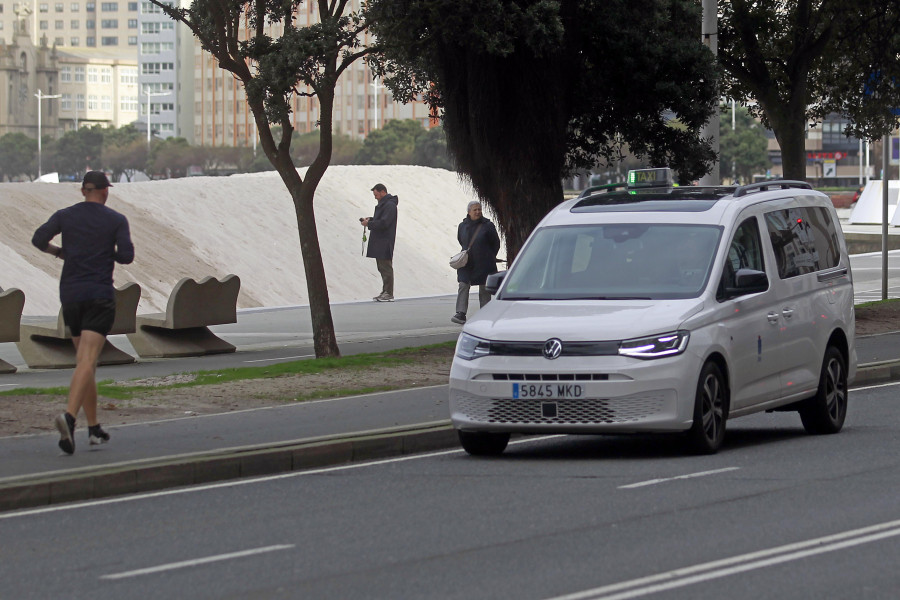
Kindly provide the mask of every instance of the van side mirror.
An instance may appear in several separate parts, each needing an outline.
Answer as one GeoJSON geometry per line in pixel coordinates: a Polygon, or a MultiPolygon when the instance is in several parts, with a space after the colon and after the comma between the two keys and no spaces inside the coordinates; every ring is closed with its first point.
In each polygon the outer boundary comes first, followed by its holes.
{"type": "Polygon", "coordinates": [[[765,272],[749,269],[739,269],[735,275],[736,288],[745,294],[762,292],[768,289],[769,285],[767,276],[765,272]]]}
{"type": "Polygon", "coordinates": [[[502,271],[497,273],[492,274],[487,277],[485,285],[485,290],[492,295],[495,295],[503,281],[508,271],[502,271]]]}

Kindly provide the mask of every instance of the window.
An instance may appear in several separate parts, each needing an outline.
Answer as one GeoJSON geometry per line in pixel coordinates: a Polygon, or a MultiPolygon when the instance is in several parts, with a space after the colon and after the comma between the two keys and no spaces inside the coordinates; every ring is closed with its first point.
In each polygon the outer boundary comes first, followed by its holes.
{"type": "Polygon", "coordinates": [[[147,75],[156,75],[161,73],[161,72],[174,70],[174,63],[144,63],[141,65],[142,69],[142,74],[147,75]]]}
{"type": "Polygon", "coordinates": [[[99,69],[96,67],[87,67],[87,79],[88,83],[97,83],[99,80],[99,69]]]}
{"type": "Polygon", "coordinates": [[[143,42],[141,45],[141,55],[157,54],[168,51],[174,51],[174,42],[143,42]]]}
{"type": "Polygon", "coordinates": [[[94,12],[95,10],[95,2],[86,2],[86,11],[89,12],[94,12]]]}
{"type": "Polygon", "coordinates": [[[75,82],[85,82],[85,68],[77,65],[74,69],[74,78],[75,82]]]}
{"type": "Polygon", "coordinates": [[[48,8],[48,4],[44,3],[43,3],[39,5],[39,12],[42,13],[47,13],[49,9],[48,8]]]}
{"type": "Polygon", "coordinates": [[[80,10],[80,3],[76,2],[74,2],[70,4],[70,12],[79,12],[80,10]]]}
{"type": "Polygon", "coordinates": [[[108,29],[113,29],[118,28],[118,19],[106,19],[101,21],[101,28],[108,29]]]}
{"type": "Polygon", "coordinates": [[[85,94],[77,94],[76,99],[76,111],[85,111],[85,94]]]}
{"type": "Polygon", "coordinates": [[[146,83],[142,84],[141,88],[141,93],[152,92],[157,92],[174,91],[174,83],[170,82],[157,82],[153,83],[146,83]]]}
{"type": "Polygon", "coordinates": [[[726,262],[717,292],[717,299],[722,302],[729,297],[726,289],[735,287],[735,277],[738,270],[743,269],[749,269],[765,272],[761,240],[758,222],[756,217],[751,217],[742,222],[736,230],[728,251],[726,262]]]}
{"type": "Polygon", "coordinates": [[[137,36],[128,36],[128,45],[132,46],[136,46],[138,42],[137,36]]]}
{"type": "Polygon", "coordinates": [[[135,12],[139,11],[138,10],[138,2],[128,2],[128,11],[135,12]]]}
{"type": "Polygon", "coordinates": [[[131,68],[122,68],[119,70],[120,78],[120,83],[127,85],[136,85],[138,82],[138,76],[137,69],[131,68]]]}
{"type": "Polygon", "coordinates": [[[101,110],[107,111],[112,110],[112,99],[110,95],[105,95],[101,97],[101,110]]]}
{"type": "Polygon", "coordinates": [[[72,82],[72,72],[71,67],[67,66],[62,66],[59,71],[60,75],[60,82],[72,82]]]}
{"type": "Polygon", "coordinates": [[[64,3],[58,2],[60,3],[55,3],[54,7],[55,11],[56,12],[60,13],[64,11],[64,3]]]}
{"type": "Polygon", "coordinates": [[[57,20],[56,19],[54,28],[57,30],[64,29],[64,21],[62,20],[57,20]]]}
{"type": "Polygon", "coordinates": [[[39,27],[41,30],[45,30],[49,29],[49,22],[45,20],[41,20],[43,21],[40,21],[39,27]]]}
{"type": "Polygon", "coordinates": [[[118,12],[118,2],[105,2],[101,4],[101,10],[104,12],[118,12]]]}
{"type": "Polygon", "coordinates": [[[92,36],[86,38],[86,46],[91,47],[95,47],[96,45],[96,38],[92,36]]]}
{"type": "Polygon", "coordinates": [[[70,25],[70,29],[74,29],[75,30],[79,29],[80,25],[80,21],[78,20],[71,20],[70,25]]]}
{"type": "Polygon", "coordinates": [[[88,95],[87,100],[87,110],[99,110],[99,100],[97,95],[88,95]]]}
{"type": "Polygon", "coordinates": [[[120,96],[120,108],[122,111],[137,112],[138,110],[138,100],[137,96],[120,96]]]}
{"type": "Polygon", "coordinates": [[[63,46],[64,44],[64,38],[62,37],[58,37],[54,38],[54,44],[57,46],[63,46]]]}
{"type": "Polygon", "coordinates": [[[72,107],[72,99],[71,94],[62,94],[61,103],[60,107],[62,111],[70,111],[72,107]]]}
{"type": "Polygon", "coordinates": [[[76,36],[70,38],[70,45],[76,47],[80,45],[80,38],[76,36]]]}
{"type": "Polygon", "coordinates": [[[112,69],[109,67],[101,67],[100,72],[100,77],[101,83],[112,83],[112,69]]]}
{"type": "Polygon", "coordinates": [[[95,29],[96,27],[95,20],[86,20],[85,23],[85,28],[88,29],[95,29]]]}
{"type": "Polygon", "coordinates": [[[131,29],[136,29],[138,26],[138,20],[136,19],[128,19],[127,24],[128,28],[131,29]]]}
{"type": "Polygon", "coordinates": [[[839,247],[835,227],[827,210],[821,207],[797,208],[774,211],[766,214],[765,219],[771,242],[775,253],[779,276],[784,279],[835,267],[840,261],[839,247]]]}

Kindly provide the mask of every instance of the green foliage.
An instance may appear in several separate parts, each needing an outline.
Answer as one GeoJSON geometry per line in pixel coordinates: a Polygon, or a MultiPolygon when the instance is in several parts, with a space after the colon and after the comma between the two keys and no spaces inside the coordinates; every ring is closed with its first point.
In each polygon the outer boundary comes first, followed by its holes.
{"type": "Polygon", "coordinates": [[[732,178],[736,176],[741,183],[751,183],[753,175],[764,171],[771,166],[767,149],[768,141],[761,125],[750,113],[745,107],[736,107],[735,114],[735,129],[731,128],[731,105],[723,105],[720,129],[720,173],[722,177],[732,178]]]}
{"type": "Polygon", "coordinates": [[[177,137],[171,137],[164,140],[154,140],[152,145],[148,162],[148,174],[151,178],[164,176],[171,178],[186,177],[189,166],[198,165],[202,162],[201,152],[196,147],[192,147],[185,138],[177,137]]]}
{"type": "MultiPolygon", "coordinates": [[[[293,144],[295,160],[295,164],[299,167],[309,166],[318,154],[320,146],[320,135],[318,131],[313,131],[305,134],[297,134],[293,144]]],[[[332,156],[330,164],[356,164],[356,157],[362,146],[362,142],[356,140],[345,134],[333,134],[333,141],[332,156]]]]}
{"type": "Polygon", "coordinates": [[[0,137],[0,182],[5,178],[11,179],[24,175],[31,177],[36,172],[37,154],[37,141],[21,133],[8,133],[0,137]]]}
{"type": "Polygon", "coordinates": [[[417,137],[413,155],[412,164],[445,169],[450,170],[454,170],[454,166],[450,158],[448,151],[446,137],[442,127],[432,127],[423,134],[417,137]]]}
{"type": "Polygon", "coordinates": [[[44,143],[42,148],[44,157],[44,171],[56,170],[61,175],[68,175],[79,177],[88,169],[99,170],[104,168],[102,156],[103,144],[105,129],[97,124],[91,127],[84,127],[64,133],[60,138],[49,144],[44,143]]]}
{"type": "Polygon", "coordinates": [[[719,60],[724,70],[723,94],[748,106],[776,136],[782,149],[786,177],[797,179],[805,178],[805,128],[834,112],[850,118],[847,134],[870,139],[879,137],[897,125],[891,109],[900,106],[900,63],[896,58],[900,51],[900,4],[878,0],[798,0],[793,2],[733,0],[719,3],[719,60]]]}
{"type": "Polygon", "coordinates": [[[133,174],[146,168],[148,153],[147,143],[143,135],[132,124],[115,129],[107,129],[103,131],[102,159],[105,168],[112,172],[112,181],[118,181],[123,173],[130,182],[133,174]]]}
{"type": "Polygon", "coordinates": [[[377,39],[386,40],[385,59],[372,64],[399,101],[407,101],[421,93],[434,111],[441,111],[448,147],[459,170],[469,178],[478,193],[495,211],[512,257],[539,219],[562,198],[561,177],[571,170],[619,160],[625,144],[638,156],[679,170],[683,178],[693,178],[707,171],[715,158],[709,142],[700,139],[699,130],[716,108],[717,95],[715,58],[692,31],[700,32],[700,6],[693,0],[486,0],[455,2],[435,0],[370,0],[377,39]],[[669,126],[673,116],[683,127],[669,126]]]}
{"type": "Polygon", "coordinates": [[[390,164],[412,164],[417,139],[426,132],[418,121],[412,119],[387,121],[382,128],[371,131],[363,142],[362,147],[357,155],[357,163],[385,165],[390,164]]]}

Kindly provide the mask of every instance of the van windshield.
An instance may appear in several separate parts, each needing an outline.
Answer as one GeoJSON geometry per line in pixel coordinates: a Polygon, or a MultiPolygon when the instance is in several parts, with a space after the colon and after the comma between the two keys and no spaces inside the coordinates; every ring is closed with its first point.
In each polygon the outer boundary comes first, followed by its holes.
{"type": "Polygon", "coordinates": [[[498,298],[502,300],[641,299],[677,299],[698,297],[706,287],[722,231],[721,227],[704,225],[642,224],[605,224],[601,225],[549,227],[538,230],[523,249],[520,257],[506,278],[504,289],[498,298]]]}

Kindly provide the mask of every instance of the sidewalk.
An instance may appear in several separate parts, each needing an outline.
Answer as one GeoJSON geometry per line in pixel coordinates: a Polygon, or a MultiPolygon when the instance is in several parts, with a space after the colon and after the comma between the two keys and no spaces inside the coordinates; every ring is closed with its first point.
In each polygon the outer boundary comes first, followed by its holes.
{"type": "MultiPolygon", "coordinates": [[[[39,506],[213,482],[458,447],[457,437],[448,420],[447,386],[430,387],[311,402],[294,405],[108,428],[113,438],[109,445],[88,446],[84,429],[76,432],[76,453],[71,456],[62,454],[56,447],[57,433],[0,438],[0,511],[39,506]]],[[[900,332],[858,338],[859,369],[854,387],[900,380],[900,332]]]]}

